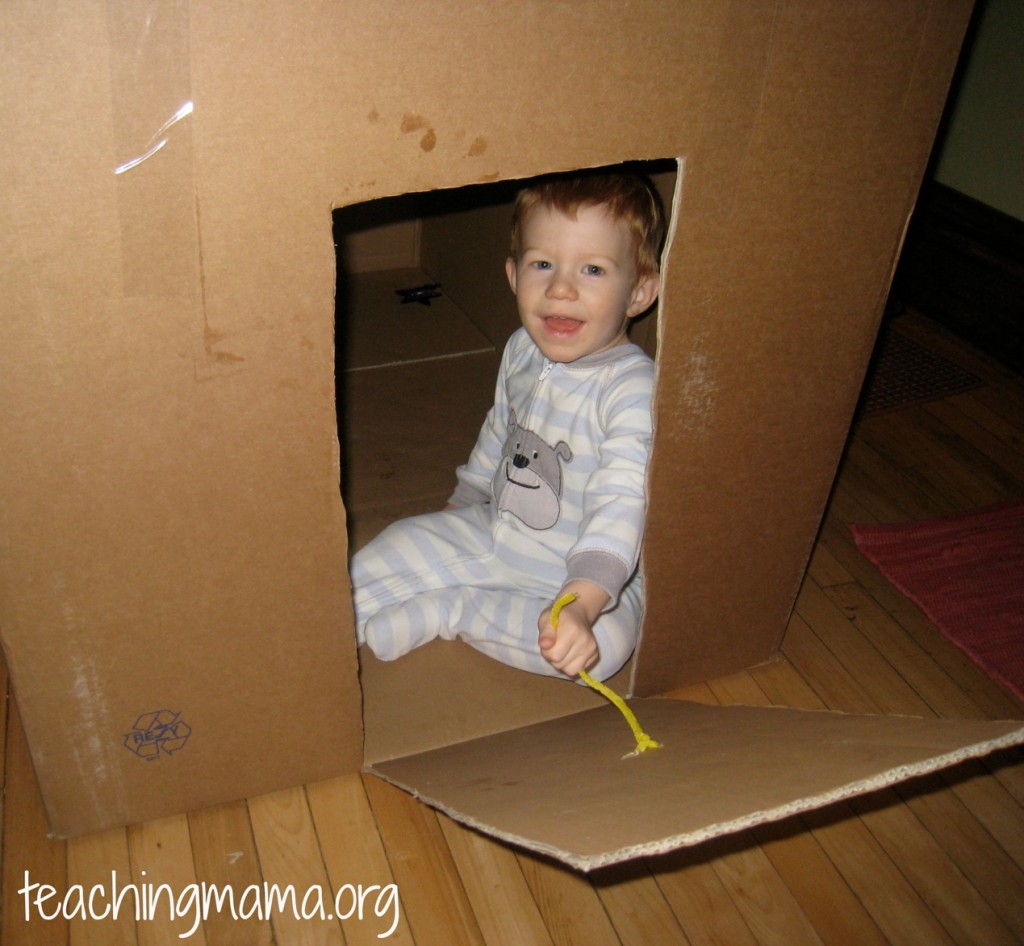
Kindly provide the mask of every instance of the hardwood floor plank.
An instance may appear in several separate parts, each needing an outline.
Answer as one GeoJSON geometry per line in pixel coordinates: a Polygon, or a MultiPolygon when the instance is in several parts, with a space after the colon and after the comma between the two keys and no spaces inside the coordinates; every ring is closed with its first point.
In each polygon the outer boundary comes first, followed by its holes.
{"type": "MultiPolygon", "coordinates": [[[[827,709],[831,706],[822,700],[797,668],[784,650],[779,659],[753,668],[748,672],[771,705],[810,709],[827,709]]],[[[794,614],[790,623],[790,629],[801,625],[809,635],[811,633],[799,616],[794,614]]],[[[787,630],[787,639],[791,631],[787,630]]]]}
{"type": "Polygon", "coordinates": [[[6,946],[57,946],[68,942],[69,934],[68,923],[57,910],[67,891],[67,842],[48,838],[49,827],[16,702],[10,700],[7,723],[3,821],[3,857],[2,902],[4,906],[0,939],[6,946]],[[43,888],[31,888],[23,894],[17,891],[36,883],[54,888],[53,898],[42,900],[40,908],[35,907],[35,897],[43,892],[43,888]]]}
{"type": "Polygon", "coordinates": [[[335,913],[327,871],[322,859],[305,793],[300,787],[251,798],[248,803],[254,838],[265,882],[280,891],[280,895],[274,894],[268,905],[269,917],[277,946],[334,946],[345,942],[340,922],[335,913]],[[320,900],[310,899],[311,891],[319,891],[320,900]]]}
{"type": "Polygon", "coordinates": [[[648,946],[652,944],[676,944],[687,946],[688,941],[674,913],[649,869],[647,859],[617,865],[600,872],[591,880],[623,946],[648,946]]]}
{"type": "Polygon", "coordinates": [[[959,403],[953,400],[939,400],[925,404],[924,409],[937,423],[952,431],[957,437],[986,457],[993,469],[1000,471],[999,480],[1006,486],[1008,498],[1024,497],[1024,445],[1018,445],[1015,437],[1008,441],[1000,437],[961,409],[959,403]]]}
{"type": "Polygon", "coordinates": [[[758,941],[715,866],[715,861],[727,852],[727,840],[718,839],[696,847],[668,854],[659,859],[655,875],[658,885],[677,918],[689,943],[693,946],[758,946],[758,941]]]}
{"type": "Polygon", "coordinates": [[[728,676],[709,681],[708,686],[720,704],[729,705],[765,706],[770,705],[766,695],[753,678],[749,671],[743,671],[728,676]]]}
{"type": "Polygon", "coordinates": [[[718,703],[706,682],[705,682],[684,687],[678,688],[663,695],[667,698],[683,700],[699,703],[710,704],[718,703]]]}
{"type": "Polygon", "coordinates": [[[884,790],[863,798],[852,799],[851,807],[893,861],[954,942],[968,942],[973,938],[990,946],[1011,946],[1018,940],[963,874],[945,850],[893,790],[884,790]]]}
{"type": "MultiPolygon", "coordinates": [[[[220,891],[230,891],[236,905],[242,904],[245,892],[262,883],[263,879],[247,806],[244,800],[190,813],[188,817],[196,876],[199,882],[214,886],[220,891]]],[[[273,941],[272,925],[266,917],[232,914],[230,909],[210,909],[205,922],[208,941],[216,946],[269,946],[273,941]]]]}
{"type": "Polygon", "coordinates": [[[364,784],[401,898],[404,913],[416,943],[425,946],[435,943],[444,943],[453,946],[485,946],[484,938],[434,811],[403,791],[376,778],[366,778],[364,784]]]}
{"type": "Polygon", "coordinates": [[[203,946],[207,943],[204,926],[195,911],[187,908],[187,891],[197,882],[193,862],[188,820],[185,815],[177,815],[128,827],[127,834],[132,871],[131,879],[140,892],[140,917],[136,927],[139,946],[158,946],[187,935],[188,943],[203,946]]]}
{"type": "Polygon", "coordinates": [[[122,910],[116,910],[112,898],[114,890],[128,884],[131,879],[131,867],[127,831],[121,827],[103,832],[72,839],[67,842],[68,886],[80,885],[83,891],[91,891],[95,888],[101,888],[106,894],[96,898],[91,909],[87,902],[82,912],[70,920],[70,946],[134,946],[138,942],[134,907],[130,898],[122,910]]]}
{"type": "Polygon", "coordinates": [[[897,468],[911,471],[932,489],[949,499],[959,509],[968,509],[995,503],[1007,498],[1007,489],[998,469],[979,452],[933,419],[923,407],[915,405],[890,414],[880,415],[871,426],[865,424],[858,433],[897,468]]]}
{"type": "Polygon", "coordinates": [[[859,946],[884,946],[887,942],[880,929],[801,818],[771,825],[760,826],[755,833],[764,853],[812,925],[817,935],[826,946],[844,946],[855,943],[859,946]]]}
{"type": "Polygon", "coordinates": [[[915,468],[896,464],[865,438],[858,436],[848,444],[842,463],[842,487],[856,498],[863,507],[869,510],[876,521],[891,522],[925,518],[955,512],[961,505],[936,488],[925,474],[915,468]]]}
{"type": "MultiPolygon", "coordinates": [[[[398,946],[410,946],[414,941],[402,907],[401,892],[395,881],[363,783],[364,776],[353,774],[305,786],[321,852],[335,893],[347,885],[357,890],[361,887],[368,891],[362,922],[358,912],[350,919],[343,919],[342,926],[348,946],[367,946],[385,940],[398,946]],[[398,899],[391,903],[392,888],[398,899]]],[[[344,903],[346,911],[352,908],[352,899],[344,903]]]]}
{"type": "Polygon", "coordinates": [[[853,627],[880,653],[936,715],[963,718],[985,718],[987,714],[977,706],[906,630],[862,588],[854,583],[823,590],[824,595],[841,611],[853,627]]]}
{"type": "MultiPolygon", "coordinates": [[[[1020,807],[1024,807],[1024,747],[1018,746],[995,754],[984,761],[985,767],[989,770],[1020,807]]],[[[1021,718],[1021,714],[1017,714],[1014,718],[1021,718]]]]}
{"type": "Polygon", "coordinates": [[[530,853],[521,852],[517,856],[524,876],[529,886],[555,946],[621,946],[621,940],[590,878],[530,853]]]}
{"type": "MultiPolygon", "coordinates": [[[[1005,448],[1011,450],[1020,458],[1024,458],[1024,426],[1013,423],[1007,416],[1007,405],[1012,409],[1014,405],[1013,399],[1002,396],[998,405],[1003,411],[997,410],[995,406],[989,403],[986,395],[970,392],[949,398],[947,402],[976,424],[978,428],[986,432],[1005,448]]],[[[1016,417],[1024,424],[1024,410],[1017,405],[1016,417]]]]}
{"type": "MultiPolygon", "coordinates": [[[[1020,803],[988,769],[978,762],[959,769],[959,773],[972,773],[970,777],[960,778],[951,783],[952,790],[1007,853],[1020,867],[1024,867],[1024,811],[1020,803]]],[[[1016,767],[1019,773],[1024,764],[1018,763],[1016,767]]]]}
{"type": "Polygon", "coordinates": [[[946,492],[938,489],[916,467],[906,467],[895,464],[864,437],[857,436],[848,444],[842,467],[842,487],[855,495],[860,503],[869,510],[876,521],[890,522],[930,518],[955,512],[962,507],[960,503],[950,499],[946,492]]]}
{"type": "Polygon", "coordinates": [[[974,425],[967,422],[955,408],[940,399],[920,405],[916,421],[924,435],[940,445],[957,465],[966,470],[983,485],[986,491],[979,498],[979,505],[986,505],[987,496],[991,495],[996,502],[1019,498],[1023,493],[1019,459],[1011,452],[1003,451],[997,442],[987,437],[974,425]]]}
{"type": "Polygon", "coordinates": [[[529,946],[552,946],[552,941],[514,851],[445,817],[439,817],[439,822],[472,906],[485,941],[490,946],[513,943],[529,946]]]}
{"type": "Polygon", "coordinates": [[[900,795],[914,814],[943,848],[980,895],[1019,941],[1024,943],[1024,871],[988,832],[971,811],[949,786],[947,777],[936,775],[917,780],[913,784],[897,789],[900,795]]]}
{"type": "Polygon", "coordinates": [[[822,942],[793,895],[759,845],[753,845],[743,848],[738,848],[715,862],[715,868],[751,932],[762,946],[813,946],[822,942]]]}
{"type": "Polygon", "coordinates": [[[972,391],[973,397],[991,413],[1016,430],[1018,438],[1024,429],[1024,379],[1003,377],[987,387],[972,391]]]}
{"type": "Polygon", "coordinates": [[[844,613],[811,581],[805,581],[797,602],[796,610],[839,661],[855,678],[858,684],[882,713],[925,716],[933,715],[926,703],[878,650],[862,636],[844,613]]]}
{"type": "Polygon", "coordinates": [[[853,581],[853,577],[835,557],[825,544],[818,542],[815,546],[808,567],[808,572],[822,588],[835,584],[841,584],[853,581]]]}
{"type": "Polygon", "coordinates": [[[823,706],[849,713],[871,713],[877,711],[877,707],[866,694],[851,671],[847,669],[799,614],[794,614],[790,621],[782,646],[784,654],[823,706]]]}
{"type": "Polygon", "coordinates": [[[845,804],[803,815],[815,838],[888,940],[899,946],[944,946],[954,942],[896,863],[892,860],[867,827],[845,804]]]}

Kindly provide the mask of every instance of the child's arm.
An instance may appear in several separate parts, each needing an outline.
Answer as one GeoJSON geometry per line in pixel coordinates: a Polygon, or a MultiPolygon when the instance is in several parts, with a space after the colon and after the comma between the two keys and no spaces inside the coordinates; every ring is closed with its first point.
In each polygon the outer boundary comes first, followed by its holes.
{"type": "Polygon", "coordinates": [[[600,656],[598,645],[591,628],[610,600],[609,594],[600,586],[584,580],[575,580],[567,583],[561,590],[558,597],[571,593],[577,595],[575,600],[563,606],[560,613],[557,631],[551,624],[552,605],[542,613],[538,622],[540,652],[553,667],[574,678],[582,670],[589,669],[596,664],[600,656]]]}
{"type": "Polygon", "coordinates": [[[591,583],[607,591],[609,603],[614,603],[634,572],[638,561],[646,511],[646,471],[652,437],[651,405],[653,370],[649,360],[634,360],[620,370],[606,387],[598,404],[601,419],[600,438],[597,442],[597,467],[589,473],[582,494],[582,513],[577,540],[565,558],[568,582],[582,581],[591,583]]]}

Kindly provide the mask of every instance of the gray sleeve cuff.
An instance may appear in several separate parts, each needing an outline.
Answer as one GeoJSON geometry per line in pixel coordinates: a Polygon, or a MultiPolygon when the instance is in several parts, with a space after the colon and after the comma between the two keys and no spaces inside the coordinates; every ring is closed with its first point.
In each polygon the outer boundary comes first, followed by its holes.
{"type": "Polygon", "coordinates": [[[616,602],[632,571],[625,561],[609,553],[597,550],[582,551],[570,557],[567,563],[567,580],[584,580],[597,585],[608,593],[612,603],[616,602]]]}

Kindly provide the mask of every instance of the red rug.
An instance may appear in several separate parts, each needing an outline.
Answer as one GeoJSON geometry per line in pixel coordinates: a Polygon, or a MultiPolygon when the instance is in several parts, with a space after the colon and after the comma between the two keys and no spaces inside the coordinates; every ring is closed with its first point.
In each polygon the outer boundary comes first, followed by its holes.
{"type": "Polygon", "coordinates": [[[917,604],[945,636],[967,653],[986,673],[1024,701],[1024,502],[1015,502],[930,521],[891,525],[854,525],[852,529],[857,547],[895,587],[917,604]]]}

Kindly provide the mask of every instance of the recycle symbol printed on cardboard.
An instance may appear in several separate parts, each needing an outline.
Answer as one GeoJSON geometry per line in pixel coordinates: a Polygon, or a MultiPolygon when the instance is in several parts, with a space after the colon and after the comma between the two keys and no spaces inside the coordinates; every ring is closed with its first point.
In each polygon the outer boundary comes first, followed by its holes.
{"type": "Polygon", "coordinates": [[[140,715],[135,722],[132,731],[124,735],[124,746],[141,758],[151,761],[160,758],[161,753],[172,754],[183,748],[191,733],[191,727],[180,718],[180,714],[166,709],[140,715]]]}

